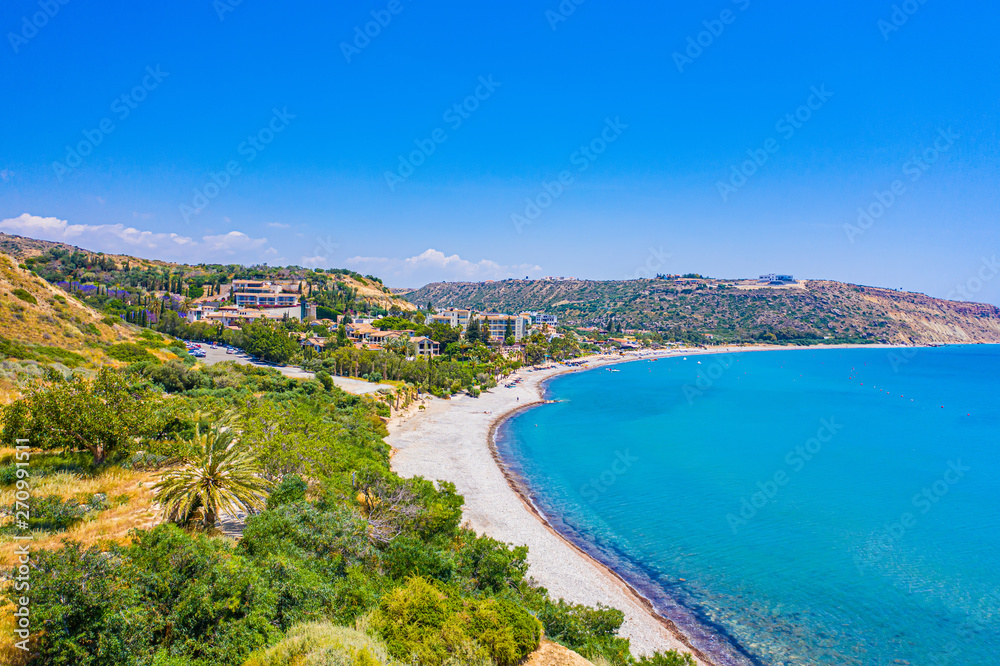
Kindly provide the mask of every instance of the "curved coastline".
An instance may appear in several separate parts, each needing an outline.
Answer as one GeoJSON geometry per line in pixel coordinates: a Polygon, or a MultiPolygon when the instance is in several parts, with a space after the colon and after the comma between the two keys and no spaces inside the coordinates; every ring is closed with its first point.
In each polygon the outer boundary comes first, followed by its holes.
{"type": "Polygon", "coordinates": [[[588,605],[602,604],[618,608],[626,613],[620,634],[630,638],[636,655],[671,649],[691,652],[700,665],[723,666],[736,661],[759,663],[725,632],[682,604],[705,634],[724,640],[725,655],[711,657],[693,645],[690,637],[670,619],[660,614],[651,600],[625,578],[558,531],[531,499],[531,492],[513,474],[495,447],[496,430],[511,417],[544,403],[545,386],[551,379],[568,373],[593,370],[613,364],[679,356],[767,351],[849,348],[891,348],[899,345],[819,345],[807,347],[762,346],[674,350],[614,357],[600,356],[586,358],[588,365],[580,367],[556,367],[515,373],[525,381],[513,388],[497,387],[477,398],[461,396],[448,400],[427,398],[419,411],[415,406],[390,422],[388,442],[393,448],[392,466],[400,475],[452,481],[467,500],[463,512],[466,525],[501,541],[529,547],[529,574],[556,597],[588,605]]]}
{"type": "Polygon", "coordinates": [[[652,617],[656,620],[696,657],[704,666],[720,666],[694,644],[675,622],[659,613],[651,600],[619,573],[612,568],[589,553],[572,539],[559,531],[532,498],[532,492],[524,480],[512,470],[499,451],[496,444],[496,431],[503,423],[520,413],[534,407],[547,403],[543,400],[515,408],[509,412],[496,418],[491,425],[488,439],[491,455],[512,489],[527,509],[555,536],[572,548],[581,556],[591,561],[593,565],[600,568],[609,576],[615,578],[652,617]]]}
{"type": "MultiPolygon", "coordinates": [[[[511,462],[505,459],[497,444],[497,432],[507,422],[527,410],[552,402],[546,398],[549,383],[560,376],[571,373],[599,369],[595,367],[570,368],[548,377],[538,384],[539,399],[531,403],[519,406],[495,418],[490,427],[488,442],[493,459],[510,486],[527,509],[554,535],[609,576],[615,578],[633,598],[639,604],[700,662],[708,666],[724,666],[715,660],[721,657],[710,656],[695,643],[675,621],[657,609],[655,602],[641,590],[641,584],[632,582],[611,565],[603,561],[572,536],[563,533],[534,499],[537,494],[522,475],[513,469],[511,462]]],[[[721,627],[700,616],[696,610],[688,608],[678,600],[673,600],[676,604],[692,614],[694,620],[705,631],[723,640],[724,648],[735,651],[752,666],[760,666],[762,662],[743,648],[736,639],[721,627]]],[[[637,362],[651,359],[650,358],[622,359],[620,363],[637,362]]],[[[577,538],[584,543],[588,540],[581,534],[577,538]]],[[[725,655],[726,660],[732,659],[734,655],[725,655]]],[[[657,356],[654,358],[668,358],[671,356],[657,356]]]]}

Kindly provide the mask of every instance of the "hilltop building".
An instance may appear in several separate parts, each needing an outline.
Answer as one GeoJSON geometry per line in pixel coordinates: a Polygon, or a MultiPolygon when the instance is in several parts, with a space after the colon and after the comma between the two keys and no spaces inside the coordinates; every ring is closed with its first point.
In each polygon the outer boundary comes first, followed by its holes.
{"type": "Polygon", "coordinates": [[[268,307],[290,307],[298,304],[299,296],[297,286],[293,289],[291,285],[275,283],[269,281],[239,279],[233,280],[232,289],[232,296],[236,306],[261,308],[268,307]]]}

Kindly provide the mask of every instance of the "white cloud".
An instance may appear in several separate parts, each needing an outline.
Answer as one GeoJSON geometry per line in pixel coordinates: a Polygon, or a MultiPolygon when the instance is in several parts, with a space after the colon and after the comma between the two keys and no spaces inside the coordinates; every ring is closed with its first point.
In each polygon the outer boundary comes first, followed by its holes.
{"type": "MultiPolygon", "coordinates": [[[[540,266],[527,264],[513,265],[502,265],[486,258],[476,262],[461,258],[458,254],[447,255],[437,249],[429,249],[418,255],[404,259],[356,256],[345,260],[346,267],[365,273],[377,275],[397,285],[418,286],[433,281],[473,281],[519,277],[538,273],[542,270],[540,266]]],[[[322,262],[318,262],[305,265],[317,265],[322,262]]],[[[325,259],[322,257],[314,257],[310,259],[325,259]]]]}
{"type": "Polygon", "coordinates": [[[280,229],[288,229],[291,225],[283,223],[275,222],[270,222],[266,224],[268,227],[280,229]]]}
{"type": "Polygon", "coordinates": [[[203,241],[208,249],[213,252],[232,255],[238,252],[253,250],[257,250],[267,245],[268,241],[266,238],[260,238],[254,239],[243,233],[238,231],[231,231],[225,234],[215,235],[207,235],[203,237],[203,241]]]}
{"type": "Polygon", "coordinates": [[[6,182],[14,177],[14,172],[8,169],[0,170],[0,181],[6,182]]]}
{"type": "Polygon", "coordinates": [[[204,236],[199,240],[179,234],[142,230],[120,224],[91,225],[87,224],[73,224],[55,217],[41,217],[25,213],[18,217],[0,220],[0,231],[8,233],[73,244],[89,250],[113,253],[133,254],[150,258],[196,263],[220,261],[222,254],[228,261],[232,256],[247,262],[251,262],[272,251],[266,238],[253,238],[239,231],[231,231],[225,234],[204,236]]]}

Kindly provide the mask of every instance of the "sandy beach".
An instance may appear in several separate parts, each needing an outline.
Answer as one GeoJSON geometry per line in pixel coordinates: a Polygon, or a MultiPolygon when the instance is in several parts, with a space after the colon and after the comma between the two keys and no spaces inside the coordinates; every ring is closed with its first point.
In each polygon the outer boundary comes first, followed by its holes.
{"type": "Polygon", "coordinates": [[[669,621],[654,613],[650,605],[618,576],[558,534],[516,490],[494,458],[491,440],[493,428],[509,414],[541,401],[542,383],[559,374],[641,359],[751,351],[832,348],[755,346],[680,350],[588,357],[585,368],[561,366],[532,371],[523,368],[515,376],[524,380],[511,389],[501,385],[475,398],[462,395],[451,400],[427,399],[424,411],[414,408],[390,421],[388,441],[393,448],[392,468],[402,476],[452,481],[465,499],[464,518],[472,529],[507,543],[529,546],[529,574],[556,598],[589,605],[602,604],[623,610],[625,617],[620,633],[631,640],[633,652],[642,654],[671,649],[693,652],[699,664],[712,665],[669,621]]]}

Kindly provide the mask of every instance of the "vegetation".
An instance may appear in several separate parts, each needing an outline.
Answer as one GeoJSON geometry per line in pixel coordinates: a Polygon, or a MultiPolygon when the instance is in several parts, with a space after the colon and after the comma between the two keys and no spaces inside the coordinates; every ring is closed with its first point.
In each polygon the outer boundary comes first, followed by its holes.
{"type": "MultiPolygon", "coordinates": [[[[34,664],[236,666],[243,664],[516,664],[537,647],[541,632],[589,657],[615,664],[635,664],[626,640],[615,635],[623,617],[619,611],[578,607],[554,599],[527,579],[526,548],[514,548],[461,527],[462,500],[451,483],[399,478],[390,469],[379,398],[350,395],[316,380],[290,380],[273,370],[230,364],[195,370],[179,362],[103,370],[95,379],[44,384],[3,410],[3,442],[28,434],[34,447],[32,470],[45,537],[33,551],[32,602],[34,664]],[[90,527],[116,516],[136,516],[133,501],[145,512],[152,501],[153,485],[171,523],[155,525],[133,519],[133,531],[95,539],[90,527]],[[238,509],[251,514],[237,544],[212,530],[218,516],[238,509]],[[110,496],[105,479],[134,478],[126,494],[110,496]],[[178,382],[168,395],[152,377],[166,367],[178,382]],[[208,381],[185,382],[187,371],[208,381]]],[[[0,484],[6,480],[4,461],[0,459],[0,484]]],[[[13,604],[15,592],[9,586],[4,595],[13,604]]],[[[20,654],[0,653],[11,664],[20,654]]]]}
{"type": "Polygon", "coordinates": [[[93,382],[80,378],[71,381],[60,382],[48,387],[36,387],[26,396],[6,408],[3,413],[3,430],[5,440],[9,443],[18,438],[30,440],[32,446],[43,450],[64,449],[85,449],[91,453],[94,465],[101,465],[109,454],[120,451],[149,431],[151,421],[149,403],[145,389],[130,385],[121,374],[107,368],[101,370],[93,382]]]}
{"type": "Polygon", "coordinates": [[[914,344],[968,340],[995,342],[995,321],[1000,318],[1000,308],[970,309],[969,304],[934,299],[924,295],[827,281],[811,280],[802,288],[741,289],[736,280],[716,280],[690,273],[692,280],[644,279],[621,281],[554,280],[509,280],[481,283],[434,283],[405,295],[413,302],[434,305],[454,304],[488,311],[515,312],[541,310],[558,316],[561,324],[576,327],[594,327],[613,335],[628,330],[646,330],[659,334],[664,339],[701,344],[744,342],[766,342],[803,345],[820,343],[867,343],[886,342],[914,344]],[[964,334],[952,336],[942,332],[947,327],[961,328],[964,334]]]}
{"type": "Polygon", "coordinates": [[[254,512],[264,509],[266,490],[271,484],[261,477],[259,465],[250,448],[238,440],[235,431],[227,424],[211,424],[206,427],[196,417],[195,432],[185,448],[193,452],[185,460],[183,465],[166,473],[155,488],[155,495],[168,519],[183,524],[191,523],[196,512],[200,512],[202,527],[213,529],[218,518],[223,513],[234,515],[241,511],[254,512]]]}

